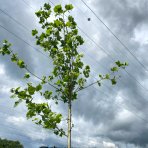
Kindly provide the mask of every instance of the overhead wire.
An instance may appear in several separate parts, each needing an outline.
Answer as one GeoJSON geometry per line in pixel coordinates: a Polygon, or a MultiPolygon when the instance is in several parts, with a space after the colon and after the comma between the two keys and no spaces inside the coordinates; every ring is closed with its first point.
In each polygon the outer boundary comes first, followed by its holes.
{"type": "Polygon", "coordinates": [[[24,25],[18,21],[13,17],[5,11],[0,8],[1,13],[2,13],[6,15],[15,22],[21,26],[30,33],[30,30],[24,25]]]}
{"type": "Polygon", "coordinates": [[[9,30],[5,27],[0,24],[1,29],[2,28],[14,36],[18,39],[20,40],[29,46],[34,49],[38,52],[47,57],[45,58],[48,58],[48,56],[43,53],[38,49],[36,48],[26,41],[11,31],[9,30]]]}
{"type": "MultiPolygon", "coordinates": [[[[109,37],[105,33],[103,34],[105,36],[105,39],[108,39],[106,41],[110,42],[113,45],[113,50],[118,53],[123,57],[123,53],[121,51],[124,51],[120,49],[119,47],[118,47],[113,43],[113,41],[110,40],[109,37]],[[117,50],[118,49],[118,50],[117,50]],[[119,50],[120,50],[120,51],[119,50]]],[[[73,4],[81,12],[81,14],[83,14],[83,15],[85,18],[89,18],[86,16],[86,13],[83,12],[79,7],[78,5],[75,4],[73,4]]],[[[98,24],[95,24],[94,21],[91,21],[91,25],[96,27],[97,29],[101,29],[99,28],[98,24]],[[93,24],[93,25],[92,24],[93,24]]],[[[130,63],[132,63],[136,67],[135,63],[130,60],[127,54],[126,57],[128,59],[128,63],[130,61],[130,63]]],[[[90,22],[89,22],[89,25],[90,25],[90,22]]],[[[94,27],[93,27],[94,28],[94,27]]]]}
{"type": "MultiPolygon", "coordinates": [[[[89,58],[91,61],[96,63],[97,65],[97,62],[92,59],[94,58],[89,55],[90,58],[89,58]]],[[[97,76],[94,76],[94,74],[89,75],[96,80],[99,80],[95,77],[97,76]]],[[[103,82],[103,85],[107,88],[112,90],[113,92],[114,90],[110,88],[105,84],[103,82]]],[[[147,102],[148,102],[148,100],[144,98],[144,97],[140,95],[141,98],[147,102]]],[[[142,83],[139,83],[139,81],[138,82],[136,78],[135,81],[140,84],[139,85],[141,85],[142,88],[144,86],[142,85],[141,84],[142,83]]],[[[105,69],[100,63],[99,67],[100,66],[105,69]]],[[[126,73],[127,73],[130,74],[128,76],[131,74],[129,73],[128,72],[128,70],[127,72],[125,68],[126,73]]],[[[91,69],[91,71],[93,71],[95,73],[94,69],[91,69]]],[[[122,78],[122,83],[124,83],[123,80],[122,78]]],[[[135,108],[136,106],[132,103],[135,108]]],[[[79,49],[84,50],[82,48],[79,49]]],[[[144,90],[147,88],[143,88],[144,90]]],[[[129,78],[131,78],[130,76],[129,78]]],[[[125,100],[127,100],[126,98],[125,100]]],[[[123,96],[122,97],[123,99],[123,96]]],[[[129,101],[129,100],[128,99],[128,101],[129,101]]],[[[130,102],[131,102],[131,101],[130,100],[130,102]]]]}
{"type": "MultiPolygon", "coordinates": [[[[112,58],[112,56],[107,52],[106,51],[102,46],[98,44],[85,32],[78,26],[79,30],[89,39],[98,47],[108,56],[110,57],[113,62],[114,62],[114,58],[112,58]]],[[[142,86],[140,87],[144,89],[148,92],[148,89],[143,86],[138,80],[125,69],[125,71],[128,75],[130,77],[138,83],[138,85],[142,86]]]]}
{"type": "MultiPolygon", "coordinates": [[[[115,60],[109,55],[111,54],[107,53],[103,47],[97,44],[94,40],[89,37],[89,35],[87,35],[78,25],[78,27],[82,33],[83,32],[96,46],[100,46],[98,47],[103,50],[105,53],[106,54],[113,60],[115,60]]],[[[51,5],[56,5],[50,0],[49,1],[53,4],[51,5]]],[[[28,6],[30,7],[29,4],[28,6]]],[[[26,4],[27,6],[27,3],[26,4]]],[[[139,83],[140,83],[140,82],[139,81],[139,83]]]]}
{"type": "MultiPolygon", "coordinates": [[[[94,44],[100,48],[100,49],[104,51],[105,49],[103,47],[99,46],[98,45],[94,40],[90,38],[88,34],[87,34],[79,27],[77,28],[79,28],[82,33],[83,31],[84,36],[85,34],[87,38],[88,37],[93,43],[96,43],[94,44]]],[[[137,84],[141,84],[139,85],[143,87],[141,88],[144,88],[148,93],[148,89],[143,86],[139,81],[130,74],[129,73],[126,69],[125,71],[129,76],[130,77],[135,80],[137,80],[135,81],[139,83],[137,84]]],[[[103,53],[107,54],[112,61],[113,62],[114,62],[114,58],[112,58],[112,56],[106,52],[103,53]]]]}
{"type": "MultiPolygon", "coordinates": [[[[30,70],[26,67],[24,68],[32,75],[38,79],[42,81],[42,79],[38,76],[35,74],[30,70]]],[[[6,30],[7,30],[9,33],[14,34],[11,32],[1,25],[0,26],[0,27],[6,30]]],[[[55,86],[54,86],[48,82],[49,85],[55,88],[55,86]]],[[[30,45],[29,43],[28,45],[30,45]]],[[[15,34],[14,35],[15,37],[15,34]]],[[[17,36],[16,35],[16,37],[17,37],[17,36]]],[[[23,41],[23,40],[22,39],[22,41],[23,41]]],[[[24,40],[24,42],[25,42],[25,41],[24,40]]]]}
{"type": "MultiPolygon", "coordinates": [[[[84,36],[86,36],[97,46],[102,50],[103,50],[105,54],[106,54],[110,57],[111,57],[112,60],[114,59],[112,58],[109,53],[107,53],[105,49],[101,46],[98,44],[85,33],[78,25],[79,30],[84,34],[86,35],[84,36]]],[[[132,102],[132,106],[134,106],[137,110],[137,108],[132,102]]],[[[139,116],[139,117],[140,118],[145,121],[146,121],[145,119],[139,116]]],[[[52,0],[49,0],[53,5],[55,4],[52,2],[50,1],[52,0]]],[[[126,72],[129,74],[127,70],[126,72]]],[[[135,114],[137,116],[138,118],[138,115],[135,114]]],[[[139,84],[141,84],[140,81],[139,84]]],[[[138,80],[137,81],[138,83],[138,80]]],[[[143,88],[144,88],[144,87],[143,86],[143,88]]],[[[123,97],[122,96],[122,98],[123,98],[123,97]]],[[[130,110],[130,112],[131,112],[131,111],[130,110]]],[[[132,113],[134,114],[133,112],[132,113]]],[[[148,122],[148,121],[147,121],[147,122],[148,122]]]]}
{"type": "MultiPolygon", "coordinates": [[[[86,33],[78,26],[79,30],[89,39],[98,47],[107,55],[110,57],[113,62],[114,62],[114,58],[112,58],[112,57],[103,47],[98,44],[90,37],[88,37],[90,36],[86,33]]],[[[146,88],[134,77],[126,70],[125,70],[129,77],[130,77],[136,81],[140,86],[148,92],[148,89],[146,88]]],[[[56,5],[50,0],[49,1],[53,4],[51,5],[56,5]]],[[[27,4],[29,3],[25,3],[27,5],[33,9],[30,5],[27,4]]],[[[24,0],[22,1],[24,2],[24,0]]]]}
{"type": "MultiPolygon", "coordinates": [[[[124,104],[122,103],[115,102],[111,102],[112,104],[113,106],[113,104],[118,106],[124,109],[125,108],[130,112],[136,117],[148,123],[148,120],[147,120],[144,118],[140,116],[136,113],[133,111],[132,111],[126,106],[123,107],[124,104]]],[[[107,97],[105,98],[110,98],[110,100],[111,100],[110,96],[105,93],[99,89],[95,88],[97,87],[92,86],[95,90],[100,92],[105,96],[107,97]]],[[[101,102],[100,101],[108,102],[108,99],[104,99],[104,97],[103,97],[97,101],[101,102]]],[[[134,105],[133,104],[131,105],[135,107],[135,109],[137,109],[136,106],[134,105]]],[[[3,111],[3,112],[0,113],[5,113],[7,116],[7,113],[3,111]]],[[[19,112],[21,113],[21,111],[16,111],[19,112]]],[[[114,97],[115,96],[111,97],[114,98],[114,97]]],[[[128,100],[127,98],[126,100],[128,100]]],[[[0,106],[2,106],[1,104],[0,106]]],[[[10,126],[10,128],[11,128],[11,127],[10,126]]]]}
{"type": "Polygon", "coordinates": [[[101,46],[101,48],[102,48],[102,47],[101,46]]]}
{"type": "Polygon", "coordinates": [[[133,56],[136,60],[145,70],[146,71],[148,72],[148,70],[142,62],[133,54],[130,50],[119,38],[119,37],[116,36],[114,32],[113,34],[113,31],[103,22],[105,21],[101,21],[103,20],[89,7],[91,6],[88,6],[84,0],[81,0],[83,3],[95,16],[107,29],[120,43],[129,53],[133,56]]]}

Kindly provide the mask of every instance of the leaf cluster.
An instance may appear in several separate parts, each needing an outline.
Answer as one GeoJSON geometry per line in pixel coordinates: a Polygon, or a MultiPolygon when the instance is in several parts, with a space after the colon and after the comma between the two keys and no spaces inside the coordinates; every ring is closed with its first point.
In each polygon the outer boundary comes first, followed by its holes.
{"type": "MultiPolygon", "coordinates": [[[[112,85],[115,85],[117,81],[117,77],[113,76],[109,74],[103,75],[99,75],[100,80],[89,85],[85,86],[90,74],[90,67],[82,62],[83,54],[79,52],[79,46],[83,45],[84,41],[82,37],[78,33],[77,24],[74,19],[69,13],[74,7],[70,4],[64,6],[63,8],[61,5],[57,5],[52,9],[48,3],[45,3],[41,9],[35,13],[39,20],[39,22],[42,28],[41,34],[37,29],[32,30],[32,34],[36,40],[36,44],[40,46],[48,55],[52,59],[53,63],[53,67],[52,71],[49,76],[42,76],[42,78],[37,77],[42,81],[36,86],[31,83],[27,83],[26,87],[24,88],[19,87],[11,89],[12,98],[18,98],[14,106],[16,106],[23,101],[25,102],[28,109],[28,111],[26,115],[28,119],[32,118],[35,123],[41,125],[45,128],[50,129],[57,135],[61,136],[66,135],[63,129],[59,129],[58,125],[61,121],[63,115],[53,112],[47,103],[35,103],[34,98],[36,93],[40,95],[43,99],[47,101],[52,99],[57,105],[59,101],[66,103],[77,99],[78,90],[79,91],[97,83],[100,87],[101,85],[100,81],[105,79],[111,81],[112,85]],[[43,90],[43,84],[49,84],[54,88],[54,92],[50,90],[43,90]],[[53,95],[55,91],[56,95],[53,95]],[[53,21],[53,17],[55,18],[53,21]]],[[[15,63],[20,69],[25,68],[28,72],[24,76],[25,79],[30,79],[30,74],[35,75],[28,70],[27,66],[23,60],[18,57],[18,55],[13,53],[10,49],[11,44],[4,40],[3,45],[0,49],[0,55],[8,55],[11,57],[11,61],[15,63]]],[[[117,61],[115,66],[110,69],[112,73],[119,71],[120,67],[124,69],[128,64],[117,61]]]]}
{"type": "MultiPolygon", "coordinates": [[[[64,102],[67,103],[70,97],[73,100],[77,98],[77,95],[73,90],[78,87],[83,87],[85,83],[87,78],[89,77],[90,69],[88,65],[84,66],[82,59],[83,55],[82,54],[78,52],[78,46],[82,45],[84,42],[83,38],[79,35],[78,34],[77,24],[76,23],[73,17],[69,15],[66,19],[65,17],[66,13],[74,8],[73,7],[70,3],[69,5],[65,5],[65,9],[60,5],[55,6],[52,11],[50,6],[49,5],[48,10],[45,6],[35,13],[39,19],[39,22],[43,28],[43,32],[39,34],[37,30],[35,28],[32,32],[36,39],[36,44],[41,46],[49,55],[52,58],[54,67],[52,73],[52,79],[56,80],[57,81],[53,84],[59,88],[56,91],[64,102]],[[52,21],[48,21],[53,11],[54,11],[55,17],[55,18],[57,18],[52,21]]],[[[46,3],[47,7],[49,4],[46,3]]]]}
{"type": "MultiPolygon", "coordinates": [[[[99,74],[100,81],[101,80],[106,80],[104,79],[109,80],[110,80],[110,81],[112,85],[116,85],[117,81],[117,79],[121,76],[115,75],[114,75],[107,73],[109,74],[103,75],[99,74]]],[[[127,65],[128,67],[128,63],[126,62],[122,62],[118,60],[118,61],[115,62],[115,66],[114,66],[110,69],[112,73],[118,72],[120,69],[125,69],[126,67],[127,65]]],[[[101,84],[98,80],[98,85],[101,86],[101,84]]]]}

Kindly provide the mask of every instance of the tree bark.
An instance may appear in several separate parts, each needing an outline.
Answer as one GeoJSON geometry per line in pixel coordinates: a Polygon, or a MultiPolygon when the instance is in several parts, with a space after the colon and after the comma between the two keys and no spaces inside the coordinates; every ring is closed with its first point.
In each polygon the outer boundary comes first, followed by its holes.
{"type": "Polygon", "coordinates": [[[68,108],[68,148],[71,148],[71,99],[69,99],[68,108]]]}

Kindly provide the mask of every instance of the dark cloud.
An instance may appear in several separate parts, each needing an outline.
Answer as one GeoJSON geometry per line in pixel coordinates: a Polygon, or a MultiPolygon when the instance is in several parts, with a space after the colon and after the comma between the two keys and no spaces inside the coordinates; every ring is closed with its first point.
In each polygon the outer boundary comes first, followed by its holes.
{"type": "MultiPolygon", "coordinates": [[[[148,102],[147,97],[147,90],[142,86],[147,87],[147,72],[127,50],[116,40],[90,11],[86,8],[82,2],[70,1],[58,1],[58,0],[53,3],[75,3],[75,8],[73,14],[80,28],[91,38],[93,38],[94,42],[92,41],[79,30],[80,34],[85,38],[85,45],[80,48],[80,51],[85,53],[84,63],[91,65],[92,69],[91,76],[88,83],[95,81],[99,73],[107,73],[115,61],[119,60],[124,61],[128,61],[129,65],[127,69],[128,73],[124,71],[118,72],[122,77],[118,80],[118,84],[113,88],[109,82],[103,82],[102,87],[95,86],[81,92],[80,93],[78,99],[73,104],[73,120],[75,125],[73,129],[73,146],[78,146],[82,147],[87,146],[105,147],[104,142],[112,143],[119,147],[123,147],[127,146],[133,148],[137,146],[143,148],[148,146],[147,109],[148,102]],[[90,17],[91,21],[86,20],[90,17]],[[100,44],[103,49],[100,49],[100,44]]],[[[4,69],[4,73],[0,74],[1,78],[0,83],[0,102],[2,106],[0,110],[1,114],[0,121],[6,121],[7,125],[0,125],[4,128],[0,131],[0,136],[8,138],[18,139],[23,143],[25,147],[33,148],[41,145],[58,146],[66,146],[66,139],[58,138],[48,131],[42,131],[41,128],[36,126],[30,121],[23,120],[25,116],[26,109],[23,103],[20,107],[13,109],[13,105],[14,101],[9,99],[9,88],[16,86],[25,84],[21,80],[25,71],[20,72],[20,70],[15,65],[10,62],[9,57],[0,57],[0,69],[4,69]],[[9,118],[15,121],[21,119],[25,122],[20,122],[21,126],[16,125],[8,120],[9,118]],[[8,124],[11,124],[15,129],[9,129],[8,124]],[[30,131],[30,133],[20,129],[25,129],[30,131]]],[[[147,55],[146,35],[139,38],[141,29],[144,33],[148,28],[146,27],[148,20],[147,15],[148,11],[147,7],[148,5],[147,1],[143,0],[132,1],[124,0],[117,1],[115,0],[101,0],[97,1],[88,1],[88,3],[91,7],[113,31],[126,45],[135,56],[147,67],[148,62],[147,55]]],[[[35,42],[34,39],[29,32],[1,12],[0,15],[0,24],[10,31],[29,43],[34,49],[4,29],[0,28],[0,41],[7,38],[13,45],[13,50],[19,53],[19,56],[25,60],[31,70],[40,76],[44,73],[48,74],[52,65],[51,61],[41,54],[36,49],[41,49],[35,46],[35,42]]],[[[22,1],[14,1],[13,4],[10,0],[0,1],[0,8],[8,13],[30,30],[35,28],[39,28],[38,21],[34,15],[34,11],[38,9],[45,1],[26,1],[27,5],[22,1]]],[[[67,109],[66,105],[61,103],[60,106],[53,107],[56,111],[61,112],[65,115],[67,114],[67,109]]],[[[65,123],[63,124],[66,129],[65,123]]]]}

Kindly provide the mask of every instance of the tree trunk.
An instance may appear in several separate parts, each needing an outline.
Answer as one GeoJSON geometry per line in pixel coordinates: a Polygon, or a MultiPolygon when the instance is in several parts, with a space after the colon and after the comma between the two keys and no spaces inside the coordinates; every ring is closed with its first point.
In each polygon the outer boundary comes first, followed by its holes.
{"type": "Polygon", "coordinates": [[[68,148],[71,148],[71,100],[70,98],[68,105],[68,148]]]}

